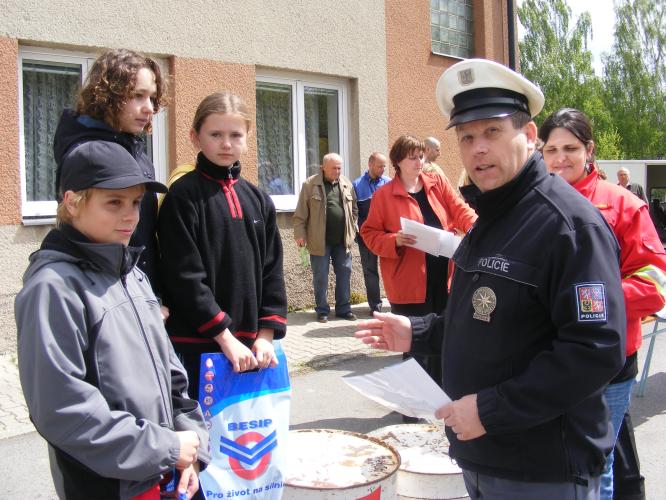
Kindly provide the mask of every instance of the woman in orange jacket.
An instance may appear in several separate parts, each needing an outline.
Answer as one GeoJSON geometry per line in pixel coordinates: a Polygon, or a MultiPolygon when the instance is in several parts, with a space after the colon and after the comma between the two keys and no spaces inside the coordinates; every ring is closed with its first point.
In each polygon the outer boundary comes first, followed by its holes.
{"type": "MultiPolygon", "coordinates": [[[[414,236],[401,232],[400,218],[404,217],[434,227],[450,231],[467,232],[476,219],[476,214],[462,199],[446,179],[438,175],[422,173],[423,141],[409,135],[403,135],[393,144],[389,156],[396,171],[394,179],[376,191],[371,202],[368,218],[361,228],[361,235],[369,249],[379,257],[382,277],[392,313],[410,316],[420,316],[432,313],[440,314],[446,307],[447,298],[448,258],[428,254],[411,247],[416,241],[414,236]]],[[[428,359],[428,371],[435,381],[441,382],[439,356],[428,359]]]]}

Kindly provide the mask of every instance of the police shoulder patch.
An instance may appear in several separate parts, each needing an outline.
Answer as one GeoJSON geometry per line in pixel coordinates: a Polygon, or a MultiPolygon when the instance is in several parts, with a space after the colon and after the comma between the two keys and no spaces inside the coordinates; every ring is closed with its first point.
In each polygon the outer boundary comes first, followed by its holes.
{"type": "Polygon", "coordinates": [[[605,290],[605,285],[602,283],[585,283],[574,285],[577,304],[577,313],[579,322],[598,322],[607,320],[607,314],[605,290]]]}

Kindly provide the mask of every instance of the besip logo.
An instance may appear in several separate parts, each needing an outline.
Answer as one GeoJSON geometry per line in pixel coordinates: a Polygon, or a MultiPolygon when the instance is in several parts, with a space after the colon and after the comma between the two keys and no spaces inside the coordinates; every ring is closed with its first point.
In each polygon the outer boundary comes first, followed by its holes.
{"type": "Polygon", "coordinates": [[[277,445],[277,432],[275,431],[266,436],[258,432],[253,431],[242,434],[234,440],[221,436],[220,439],[220,452],[229,456],[229,464],[234,473],[242,479],[251,480],[258,478],[265,472],[270,462],[271,452],[277,445]]]}

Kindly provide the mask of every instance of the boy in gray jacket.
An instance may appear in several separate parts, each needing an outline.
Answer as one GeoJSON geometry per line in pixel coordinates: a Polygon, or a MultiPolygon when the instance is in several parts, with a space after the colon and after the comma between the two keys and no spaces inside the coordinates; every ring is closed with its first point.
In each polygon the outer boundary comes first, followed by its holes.
{"type": "Polygon", "coordinates": [[[139,208],[144,192],[166,192],[165,186],[146,177],[132,156],[121,146],[111,142],[93,141],[75,147],[64,159],[61,180],[64,197],[58,208],[57,228],[47,234],[39,250],[31,256],[23,287],[15,302],[20,380],[33,424],[49,444],[53,480],[61,499],[159,499],[159,480],[174,467],[180,471],[178,490],[190,499],[197,490],[199,465],[208,463],[207,432],[198,402],[187,398],[187,376],[176,356],[165,331],[159,305],[143,272],[135,266],[142,249],[126,246],[139,220],[139,208]]]}

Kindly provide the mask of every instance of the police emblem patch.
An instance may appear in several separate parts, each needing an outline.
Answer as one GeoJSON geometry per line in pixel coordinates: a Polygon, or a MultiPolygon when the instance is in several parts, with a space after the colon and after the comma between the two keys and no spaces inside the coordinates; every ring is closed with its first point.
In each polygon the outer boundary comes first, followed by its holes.
{"type": "Polygon", "coordinates": [[[577,303],[577,313],[579,322],[590,322],[607,321],[607,316],[605,289],[604,284],[598,283],[575,284],[575,291],[577,303]]]}
{"type": "Polygon", "coordinates": [[[470,68],[466,69],[458,71],[458,79],[461,86],[467,86],[473,83],[475,81],[473,70],[470,68]]]}
{"type": "Polygon", "coordinates": [[[493,290],[488,287],[480,287],[473,293],[472,300],[472,305],[474,309],[474,313],[473,318],[487,322],[490,322],[490,314],[495,310],[497,302],[496,296],[493,290]]]}

